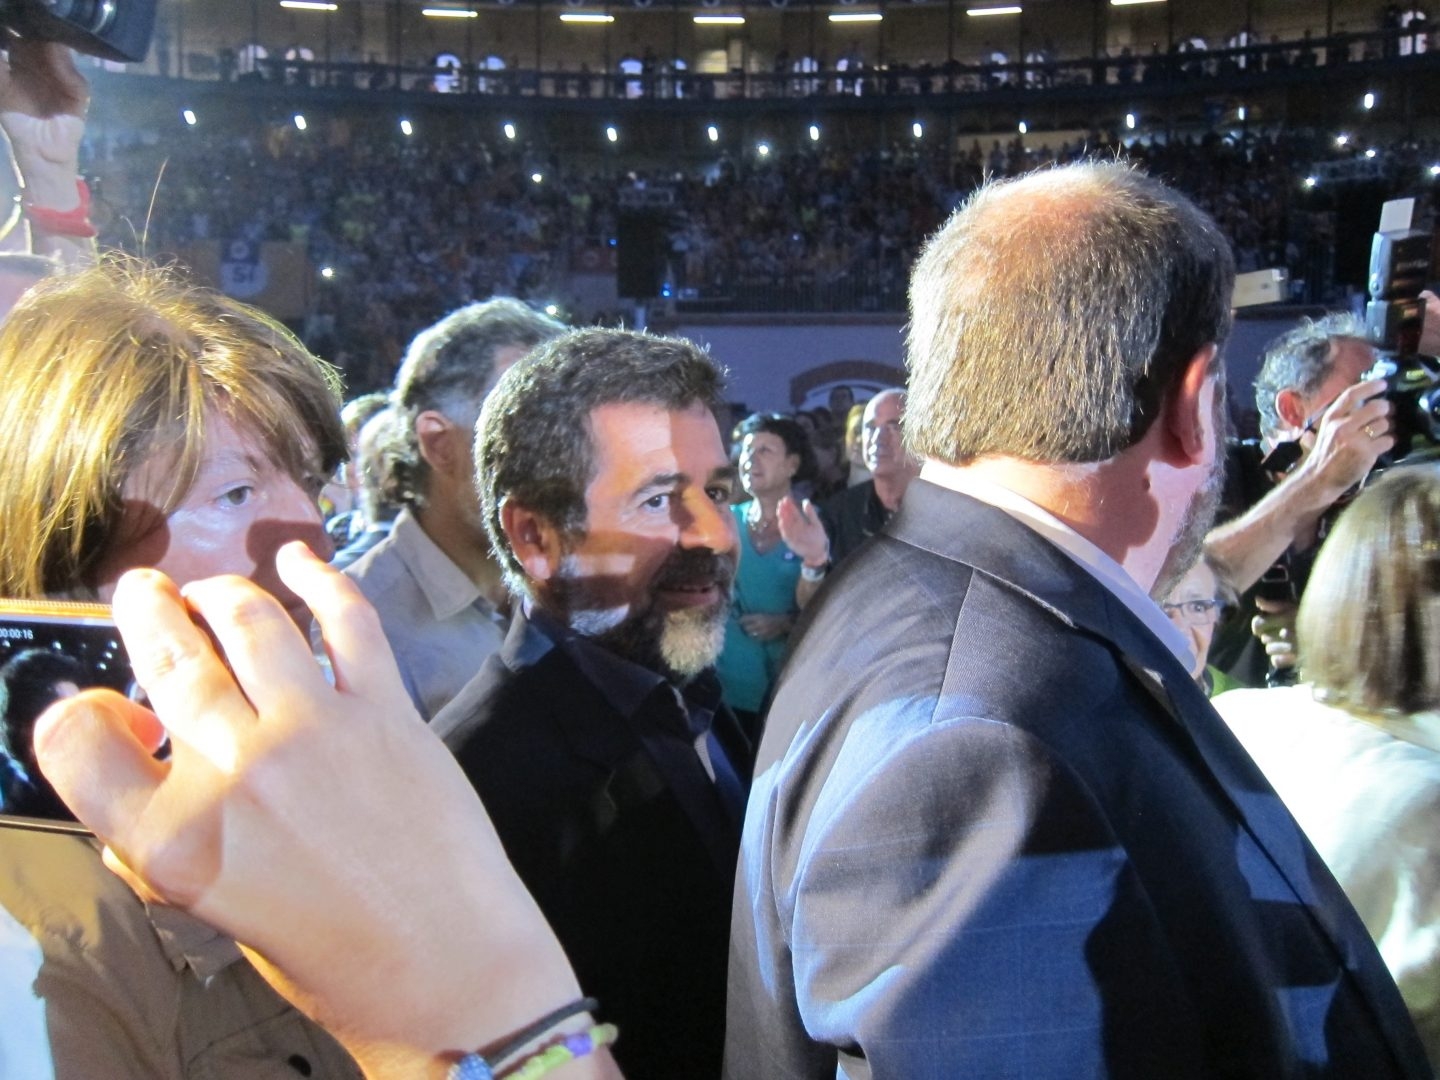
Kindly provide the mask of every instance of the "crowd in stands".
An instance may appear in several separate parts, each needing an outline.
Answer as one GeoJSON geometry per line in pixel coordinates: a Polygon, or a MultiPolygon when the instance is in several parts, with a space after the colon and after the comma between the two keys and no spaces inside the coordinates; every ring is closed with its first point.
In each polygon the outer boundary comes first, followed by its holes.
{"type": "MultiPolygon", "coordinates": [[[[1235,247],[1240,269],[1284,266],[1306,300],[1331,300],[1326,192],[1302,200],[1302,181],[1318,163],[1355,163],[1390,195],[1420,189],[1433,145],[1382,146],[1372,161],[1357,140],[1340,147],[1331,133],[1269,132],[1120,142],[1100,134],[1050,145],[1042,136],[971,142],[950,162],[916,142],[878,154],[832,149],[722,155],[702,169],[640,169],[609,177],[585,162],[467,135],[415,139],[334,119],[303,133],[285,125],[231,135],[190,130],[184,139],[124,139],[92,146],[89,167],[103,179],[102,243],[154,257],[187,259],[196,243],[277,240],[303,244],[315,272],[325,267],[333,277],[318,279],[302,334],[309,345],[340,364],[357,390],[387,385],[406,341],[448,310],[496,294],[564,304],[571,271],[583,258],[612,254],[624,190],[639,186],[669,188],[667,295],[716,310],[904,311],[907,273],[922,242],[985,176],[1012,177],[1037,167],[1120,153],[1188,192],[1215,217],[1235,247]]],[[[617,320],[615,311],[570,311],[573,321],[617,320]]]]}

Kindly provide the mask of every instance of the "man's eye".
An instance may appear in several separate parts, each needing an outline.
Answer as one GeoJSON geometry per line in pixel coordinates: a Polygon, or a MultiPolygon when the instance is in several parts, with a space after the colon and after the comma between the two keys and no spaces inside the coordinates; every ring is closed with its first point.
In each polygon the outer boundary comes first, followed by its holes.
{"type": "Polygon", "coordinates": [[[254,493],[253,485],[238,485],[224,491],[218,500],[223,504],[236,507],[245,505],[250,501],[254,493]]]}
{"type": "Polygon", "coordinates": [[[667,507],[672,496],[668,492],[655,495],[645,500],[643,505],[648,508],[658,510],[667,507]]]}
{"type": "Polygon", "coordinates": [[[714,503],[723,505],[731,502],[732,492],[728,486],[716,485],[707,489],[707,493],[714,503]]]}

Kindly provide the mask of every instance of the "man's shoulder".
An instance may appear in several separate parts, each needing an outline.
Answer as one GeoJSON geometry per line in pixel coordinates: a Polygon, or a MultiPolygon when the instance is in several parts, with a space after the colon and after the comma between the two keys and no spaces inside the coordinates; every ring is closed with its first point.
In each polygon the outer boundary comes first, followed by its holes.
{"type": "Polygon", "coordinates": [[[403,547],[403,535],[393,530],[342,571],[358,585],[364,595],[374,603],[381,597],[400,589],[419,593],[419,586],[408,566],[403,547]]]}
{"type": "Polygon", "coordinates": [[[562,722],[586,717],[605,707],[602,696],[562,649],[553,646],[538,656],[525,654],[514,639],[516,633],[526,635],[527,626],[514,631],[500,651],[489,656],[473,679],[436,717],[431,725],[462,762],[473,758],[477,766],[493,772],[497,766],[491,763],[515,757],[538,744],[558,739],[562,722]]]}
{"type": "MultiPolygon", "coordinates": [[[[934,717],[959,710],[980,718],[1038,730],[1060,714],[1073,718],[1116,693],[1123,665],[1120,654],[1141,641],[1138,629],[1120,621],[1114,637],[1080,628],[1072,614],[1101,623],[1112,607],[1102,586],[1067,558],[1003,514],[982,507],[977,518],[962,511],[949,531],[928,536],[911,522],[879,536],[838,570],[808,611],[781,678],[768,719],[760,769],[808,723],[827,715],[856,716],[902,703],[930,702],[934,717]],[[967,529],[978,534],[974,542],[966,541],[967,529]],[[1057,601],[1074,603],[1068,612],[1057,601]]],[[[919,718],[924,711],[909,709],[907,715],[919,718]]]]}

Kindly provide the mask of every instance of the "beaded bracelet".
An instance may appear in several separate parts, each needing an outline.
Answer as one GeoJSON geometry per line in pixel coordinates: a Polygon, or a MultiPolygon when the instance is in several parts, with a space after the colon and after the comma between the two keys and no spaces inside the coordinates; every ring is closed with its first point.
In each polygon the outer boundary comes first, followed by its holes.
{"type": "Polygon", "coordinates": [[[619,1035],[615,1025],[606,1023],[593,1026],[586,1032],[565,1037],[535,1053],[520,1064],[518,1068],[504,1074],[506,1080],[536,1080],[566,1063],[589,1055],[599,1048],[613,1043],[619,1035]]]}
{"type": "Polygon", "coordinates": [[[447,1074],[448,1080],[492,1080],[497,1075],[496,1067],[523,1047],[570,1017],[597,1010],[600,1004],[596,999],[587,997],[572,1002],[540,1018],[485,1054],[475,1052],[467,1054],[454,1064],[447,1074]]]}

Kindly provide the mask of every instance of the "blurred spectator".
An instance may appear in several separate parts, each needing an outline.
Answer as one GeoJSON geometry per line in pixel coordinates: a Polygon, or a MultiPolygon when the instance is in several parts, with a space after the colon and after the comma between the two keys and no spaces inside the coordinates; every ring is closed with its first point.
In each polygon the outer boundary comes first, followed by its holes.
{"type": "Polygon", "coordinates": [[[902,390],[890,389],[876,395],[865,405],[862,440],[864,460],[871,473],[871,479],[842,491],[820,506],[820,512],[830,544],[831,560],[836,563],[842,561],[879,530],[898,508],[910,481],[918,475],[920,465],[905,449],[901,427],[905,396],[902,390]]]}
{"type": "Polygon", "coordinates": [[[345,429],[349,458],[341,467],[338,481],[327,484],[322,494],[322,508],[327,513],[326,528],[337,548],[345,547],[365,530],[366,522],[359,506],[360,480],[358,466],[358,447],[361,430],[370,419],[389,406],[388,395],[376,392],[362,395],[347,402],[342,409],[341,418],[345,429]]]}
{"type": "Polygon", "coordinates": [[[1207,661],[1216,626],[1228,609],[1234,606],[1233,593],[1218,576],[1209,561],[1202,556],[1159,603],[1161,608],[1180,632],[1186,636],[1191,648],[1193,661],[1191,674],[1207,695],[1217,694],[1241,685],[1223,672],[1208,665],[1207,661]]]}
{"type": "Polygon", "coordinates": [[[422,717],[429,720],[464,687],[505,639],[507,605],[499,567],[491,552],[479,507],[473,451],[475,426],[484,402],[502,375],[535,346],[562,333],[564,326],[515,299],[501,298],[462,307],[418,335],[410,346],[397,378],[392,400],[400,436],[391,441],[386,473],[392,486],[385,497],[404,506],[388,535],[346,570],[378,612],[408,691],[422,717]]]}
{"type": "Polygon", "coordinates": [[[1433,463],[1400,467],[1364,491],[1344,514],[1320,552],[1301,605],[1298,626],[1302,685],[1284,688],[1237,691],[1215,698],[1215,705],[1280,795],[1346,892],[1374,938],[1413,1015],[1432,1062],[1440,1065],[1440,770],[1440,579],[1435,571],[1440,545],[1440,472],[1433,463]]]}
{"type": "Polygon", "coordinates": [[[847,486],[853,487],[871,479],[871,473],[865,462],[863,445],[864,417],[865,405],[853,405],[848,412],[845,431],[845,453],[849,468],[847,475],[847,486]]]}
{"type": "Polygon", "coordinates": [[[354,455],[345,468],[357,479],[357,516],[363,523],[362,531],[334,556],[330,563],[337,569],[344,570],[389,536],[396,519],[403,509],[401,505],[391,500],[387,493],[395,490],[391,471],[395,458],[395,442],[403,437],[393,410],[387,405],[369,419],[361,429],[354,455]]]}
{"type": "Polygon", "coordinates": [[[715,666],[726,700],[753,743],[759,743],[760,721],[770,688],[786,652],[790,631],[798,614],[823,579],[829,560],[829,545],[817,513],[809,503],[797,504],[791,489],[809,478],[816,464],[800,424],[777,414],[755,414],[742,423],[739,481],[750,500],[731,507],[740,537],[740,553],[723,647],[715,666]]]}

